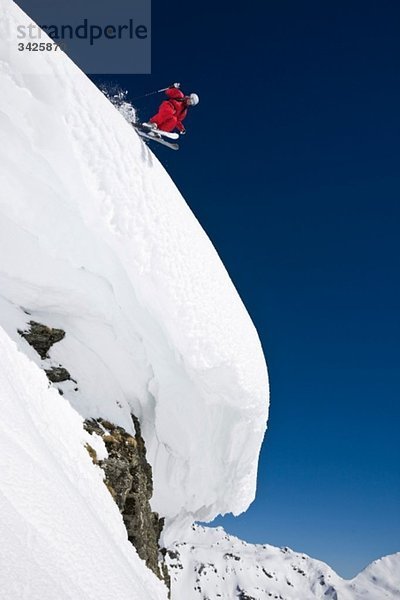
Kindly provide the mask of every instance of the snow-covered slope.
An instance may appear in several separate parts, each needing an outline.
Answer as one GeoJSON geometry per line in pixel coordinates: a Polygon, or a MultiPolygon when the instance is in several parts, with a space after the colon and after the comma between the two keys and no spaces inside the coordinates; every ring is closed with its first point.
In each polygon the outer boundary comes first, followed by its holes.
{"type": "Polygon", "coordinates": [[[395,600],[400,598],[400,553],[385,557],[374,562],[355,578],[348,581],[341,578],[327,565],[304,554],[297,553],[287,548],[278,548],[267,545],[251,545],[225,533],[222,528],[195,527],[187,534],[185,543],[176,544],[168,550],[167,559],[172,581],[172,600],[179,600],[269,600],[270,598],[284,600],[395,600]]]}
{"type": "MultiPolygon", "coordinates": [[[[0,327],[0,397],[1,409],[0,432],[0,469],[1,473],[0,496],[0,597],[11,600],[100,600],[129,600],[136,598],[147,600],[167,600],[166,589],[137,556],[135,549],[128,541],[124,524],[116,506],[103,482],[103,471],[93,465],[84,446],[86,442],[94,443],[93,437],[83,431],[81,418],[54,389],[50,389],[46,376],[34,363],[17,350],[16,346],[0,327]]],[[[102,456],[101,439],[96,449],[102,456]]]]}
{"type": "MultiPolygon", "coordinates": [[[[112,105],[62,52],[17,52],[15,40],[16,26],[31,22],[11,0],[0,0],[0,131],[3,142],[0,147],[0,322],[19,346],[36,364],[45,364],[16,332],[32,320],[67,331],[65,339],[52,348],[49,364],[62,364],[78,384],[60,386],[73,407],[84,417],[102,416],[132,431],[131,410],[140,418],[154,475],[153,507],[171,523],[193,518],[206,521],[219,513],[244,511],[254,497],[258,456],[266,424],[268,395],[266,367],[256,331],[212,245],[162,166],[112,105]]],[[[170,541],[175,535],[170,527],[170,541]]]]}

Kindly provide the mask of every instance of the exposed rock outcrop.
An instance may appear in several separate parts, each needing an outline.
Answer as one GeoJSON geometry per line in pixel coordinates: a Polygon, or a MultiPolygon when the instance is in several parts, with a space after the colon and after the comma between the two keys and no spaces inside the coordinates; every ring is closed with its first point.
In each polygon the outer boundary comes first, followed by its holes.
{"type": "Polygon", "coordinates": [[[52,345],[62,340],[65,336],[65,332],[62,330],[48,327],[40,323],[31,320],[29,324],[30,328],[29,331],[24,331],[18,330],[18,332],[38,353],[43,360],[49,358],[48,353],[52,345]]]}
{"type": "Polygon", "coordinates": [[[45,371],[48,378],[50,382],[55,383],[59,383],[64,381],[71,380],[71,377],[69,372],[65,368],[61,367],[53,367],[50,369],[46,369],[45,371]]]}
{"type": "Polygon", "coordinates": [[[151,510],[150,501],[153,492],[152,475],[151,467],[147,461],[145,444],[141,434],[139,420],[132,416],[136,433],[134,437],[129,434],[121,427],[115,425],[103,419],[85,420],[85,428],[90,434],[95,433],[102,437],[108,452],[108,458],[99,462],[93,457],[93,453],[88,448],[93,460],[105,471],[105,483],[118,506],[123,518],[128,534],[128,539],[135,547],[139,555],[157,576],[168,584],[168,573],[159,562],[159,547],[158,543],[163,525],[163,521],[158,514],[151,510]]]}
{"type": "MultiPolygon", "coordinates": [[[[18,330],[18,333],[33,347],[43,360],[49,359],[49,352],[51,348],[55,343],[59,342],[65,338],[65,332],[61,329],[51,328],[41,323],[31,320],[29,323],[29,329],[26,331],[18,330]]],[[[68,370],[61,365],[56,366],[52,366],[44,371],[51,383],[59,383],[70,380],[76,382],[71,376],[68,370]]],[[[62,389],[58,391],[62,394],[62,389]]]]}

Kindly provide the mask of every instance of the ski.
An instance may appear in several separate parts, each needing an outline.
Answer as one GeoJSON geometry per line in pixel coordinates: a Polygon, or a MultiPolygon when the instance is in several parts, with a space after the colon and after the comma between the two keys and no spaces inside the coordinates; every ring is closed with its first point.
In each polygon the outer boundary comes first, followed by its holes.
{"type": "Polygon", "coordinates": [[[149,133],[154,132],[154,133],[162,136],[163,137],[170,139],[175,139],[173,140],[179,139],[179,134],[177,133],[172,132],[168,132],[158,129],[153,129],[150,127],[142,123],[134,123],[133,126],[137,129],[144,131],[145,133],[149,133]]]}
{"type": "Polygon", "coordinates": [[[136,130],[140,137],[144,138],[142,139],[147,139],[151,141],[154,141],[173,150],[179,150],[179,145],[176,143],[169,142],[161,137],[157,137],[140,129],[135,127],[136,130]]]}

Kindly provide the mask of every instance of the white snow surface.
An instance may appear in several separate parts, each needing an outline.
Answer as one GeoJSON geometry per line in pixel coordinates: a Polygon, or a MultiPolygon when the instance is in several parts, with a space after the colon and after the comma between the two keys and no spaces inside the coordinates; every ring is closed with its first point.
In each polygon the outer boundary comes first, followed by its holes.
{"type": "Polygon", "coordinates": [[[0,127],[2,143],[0,149],[0,323],[22,351],[40,367],[62,364],[76,381],[62,384],[64,397],[83,418],[103,416],[133,433],[131,411],[140,419],[154,478],[153,508],[168,519],[164,543],[171,543],[178,535],[177,524],[195,520],[208,521],[220,513],[244,511],[254,498],[258,456],[266,425],[268,404],[267,370],[257,333],[215,250],[162,165],[108,100],[62,52],[18,52],[16,48],[16,26],[32,22],[11,0],[0,0],[0,127]],[[30,320],[65,329],[66,338],[54,346],[45,362],[18,334],[16,329],[26,329],[30,320]]]}
{"type": "Polygon", "coordinates": [[[103,481],[103,470],[93,465],[84,444],[94,439],[82,429],[82,418],[56,390],[50,388],[44,372],[20,351],[0,327],[0,399],[1,409],[0,432],[0,469],[1,473],[0,496],[0,597],[9,600],[113,600],[117,598],[121,600],[167,600],[167,589],[145,566],[130,543],[119,511],[103,481]]]}
{"type": "Polygon", "coordinates": [[[344,580],[327,565],[304,554],[296,552],[288,548],[278,548],[268,545],[252,545],[227,534],[221,527],[215,528],[194,526],[185,537],[185,543],[178,543],[169,548],[167,558],[172,584],[172,600],[198,600],[202,598],[209,600],[267,600],[271,599],[290,600],[400,600],[400,552],[375,561],[352,580],[344,580]]]}

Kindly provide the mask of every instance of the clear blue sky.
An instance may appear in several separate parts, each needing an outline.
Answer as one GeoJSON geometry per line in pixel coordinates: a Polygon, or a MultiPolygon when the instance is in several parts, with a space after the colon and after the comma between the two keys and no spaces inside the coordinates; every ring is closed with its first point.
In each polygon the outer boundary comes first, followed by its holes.
{"type": "MultiPolygon", "coordinates": [[[[350,577],[378,556],[400,550],[399,418],[400,414],[399,323],[400,127],[400,43],[399,38],[400,6],[399,2],[300,2],[293,0],[252,0],[236,5],[226,1],[189,2],[153,0],[153,72],[151,76],[96,76],[96,83],[116,83],[129,90],[131,97],[180,81],[187,92],[197,91],[202,101],[187,118],[188,133],[178,154],[155,146],[154,150],[170,172],[220,254],[259,331],[269,366],[271,385],[271,410],[269,426],[261,457],[257,498],[245,516],[217,520],[226,530],[253,542],[287,545],[327,562],[342,575],[350,577]]],[[[143,120],[153,113],[159,98],[137,101],[143,120]]]]}

